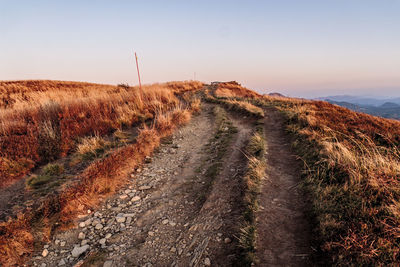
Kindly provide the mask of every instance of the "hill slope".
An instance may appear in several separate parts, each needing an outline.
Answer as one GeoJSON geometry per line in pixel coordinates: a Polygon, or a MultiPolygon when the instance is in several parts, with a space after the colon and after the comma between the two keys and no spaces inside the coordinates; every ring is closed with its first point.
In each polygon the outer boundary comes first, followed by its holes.
{"type": "Polygon", "coordinates": [[[11,217],[0,224],[0,260],[3,265],[28,264],[103,266],[135,265],[152,266],[204,266],[297,265],[392,265],[399,260],[399,190],[400,166],[399,159],[400,123],[355,112],[325,102],[301,100],[276,96],[262,96],[233,82],[206,85],[196,82],[177,82],[144,87],[143,93],[133,87],[45,81],[1,82],[0,87],[7,94],[0,114],[2,119],[1,152],[3,180],[1,211],[11,217]],[[50,125],[60,137],[44,134],[50,125]],[[20,147],[29,148],[31,152],[25,155],[20,147]]]}

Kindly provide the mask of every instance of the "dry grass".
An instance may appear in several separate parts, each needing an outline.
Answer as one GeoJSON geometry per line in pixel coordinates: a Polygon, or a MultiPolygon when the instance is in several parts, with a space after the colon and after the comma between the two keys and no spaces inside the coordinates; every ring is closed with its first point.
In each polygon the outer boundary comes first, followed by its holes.
{"type": "Polygon", "coordinates": [[[256,263],[255,252],[257,231],[255,225],[255,214],[258,209],[258,196],[260,191],[261,181],[265,176],[266,165],[265,154],[265,149],[266,145],[262,128],[258,128],[258,130],[252,135],[246,148],[246,152],[248,160],[247,169],[244,178],[244,202],[245,206],[244,217],[244,225],[241,229],[241,232],[239,238],[239,242],[242,250],[241,253],[241,266],[252,266],[256,263]]]}
{"type": "Polygon", "coordinates": [[[187,92],[194,92],[202,87],[201,82],[174,82],[144,86],[142,94],[136,87],[122,87],[72,82],[44,81],[18,81],[16,82],[0,82],[0,90],[3,94],[5,100],[0,104],[0,187],[8,186],[30,171],[33,167],[66,155],[76,146],[76,140],[82,137],[98,134],[100,136],[111,133],[123,127],[128,127],[153,118],[157,114],[171,110],[181,105],[177,95],[187,92]]]}
{"type": "Polygon", "coordinates": [[[135,143],[118,149],[107,157],[97,161],[90,165],[80,176],[79,181],[65,189],[60,195],[54,196],[50,196],[43,204],[41,208],[18,219],[2,223],[0,227],[1,232],[0,239],[1,250],[4,251],[0,256],[0,262],[6,265],[20,264],[23,263],[33,250],[32,243],[32,238],[33,234],[40,236],[41,239],[34,241],[39,242],[50,238],[52,233],[49,229],[54,228],[53,224],[56,220],[58,225],[62,227],[69,226],[74,219],[88,209],[94,209],[100,202],[103,199],[110,195],[114,194],[119,187],[126,183],[129,178],[129,173],[142,162],[145,157],[150,155],[159,144],[161,138],[168,136],[180,125],[187,123],[190,119],[190,111],[179,107],[165,114],[156,115],[154,126],[150,128],[146,126],[141,129],[135,143]],[[28,226],[37,224],[39,221],[41,225],[41,229],[36,228],[31,230],[28,226]],[[23,254],[19,251],[15,252],[14,249],[20,247],[24,247],[23,254]],[[12,243],[8,242],[8,236],[14,236],[12,243]]]}
{"type": "Polygon", "coordinates": [[[400,184],[400,122],[371,116],[366,114],[354,112],[325,102],[300,100],[284,98],[272,98],[264,97],[263,104],[276,106],[287,114],[289,131],[297,137],[293,144],[299,155],[303,158],[305,165],[305,186],[312,196],[314,215],[316,227],[315,236],[325,256],[329,254],[331,263],[338,265],[392,265],[400,261],[400,227],[399,212],[400,184]]]}
{"type": "MultiPolygon", "coordinates": [[[[0,161],[1,180],[4,186],[19,178],[33,167],[61,156],[76,148],[79,154],[95,153],[109,144],[102,136],[113,132],[119,136],[122,127],[134,125],[139,122],[154,118],[150,126],[144,125],[134,143],[116,149],[106,156],[92,163],[82,172],[74,183],[63,189],[60,194],[49,194],[37,209],[21,215],[16,219],[1,223],[0,228],[0,263],[6,266],[23,264],[33,250],[33,243],[39,243],[49,239],[55,228],[55,222],[61,228],[66,227],[80,214],[86,209],[96,207],[102,199],[112,194],[128,180],[129,174],[145,157],[150,155],[159,144],[161,138],[168,136],[180,125],[187,123],[191,117],[190,103],[181,102],[178,98],[182,94],[196,91],[202,86],[199,82],[187,83],[182,82],[148,86],[144,87],[143,94],[134,88],[90,85],[92,92],[86,92],[86,97],[78,100],[69,99],[70,94],[75,97],[83,92],[83,88],[89,84],[73,83],[53,82],[57,85],[62,84],[57,93],[41,90],[40,85],[44,83],[43,87],[53,91],[52,82],[28,82],[32,87],[32,91],[24,90],[27,82],[6,83],[12,88],[11,92],[29,94],[31,97],[57,95],[57,99],[48,99],[47,104],[33,104],[29,108],[29,101],[25,103],[20,102],[15,106],[10,106],[1,112],[2,120],[0,143],[2,147],[0,161]],[[23,154],[23,147],[37,157],[33,157],[28,153],[23,154]],[[43,152],[47,153],[47,158],[42,158],[43,152]]],[[[41,184],[43,177],[54,177],[46,172],[38,177],[41,184]]]]}
{"type": "Polygon", "coordinates": [[[257,93],[244,87],[243,87],[238,83],[234,81],[230,82],[228,82],[218,83],[214,92],[215,97],[226,98],[257,98],[261,96],[257,93]]]}

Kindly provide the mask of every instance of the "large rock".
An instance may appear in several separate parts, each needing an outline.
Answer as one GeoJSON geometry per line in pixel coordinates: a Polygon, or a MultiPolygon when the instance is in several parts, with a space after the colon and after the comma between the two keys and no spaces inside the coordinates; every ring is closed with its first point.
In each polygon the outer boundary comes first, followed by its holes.
{"type": "Polygon", "coordinates": [[[86,245],[82,246],[75,246],[71,253],[73,257],[77,258],[78,257],[82,254],[87,250],[89,249],[89,245],[86,245]]]}

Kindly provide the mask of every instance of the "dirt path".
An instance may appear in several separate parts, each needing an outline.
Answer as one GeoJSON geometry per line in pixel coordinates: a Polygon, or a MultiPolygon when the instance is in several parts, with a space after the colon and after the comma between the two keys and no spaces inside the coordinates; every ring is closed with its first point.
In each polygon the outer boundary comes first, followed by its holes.
{"type": "Polygon", "coordinates": [[[176,132],[168,143],[163,144],[148,163],[132,174],[131,182],[116,195],[108,200],[94,212],[82,218],[77,228],[56,235],[50,243],[39,250],[30,265],[45,266],[80,266],[84,262],[88,266],[232,266],[236,261],[238,244],[235,236],[239,230],[242,215],[241,208],[241,178],[245,168],[245,161],[241,152],[251,130],[251,126],[241,122],[236,118],[230,118],[238,130],[227,148],[220,173],[211,181],[206,171],[217,160],[208,156],[207,143],[214,134],[215,122],[211,112],[212,105],[206,105],[201,115],[194,117],[190,123],[176,132]]]}
{"type": "Polygon", "coordinates": [[[304,197],[298,187],[300,180],[301,164],[290,150],[290,142],[285,131],[283,115],[273,108],[269,108],[265,110],[266,117],[265,120],[265,135],[267,143],[267,163],[266,178],[262,186],[262,192],[260,196],[260,209],[257,213],[257,249],[256,254],[259,261],[259,266],[305,266],[310,264],[309,257],[311,253],[310,242],[310,228],[305,216],[306,211],[304,197]]]}

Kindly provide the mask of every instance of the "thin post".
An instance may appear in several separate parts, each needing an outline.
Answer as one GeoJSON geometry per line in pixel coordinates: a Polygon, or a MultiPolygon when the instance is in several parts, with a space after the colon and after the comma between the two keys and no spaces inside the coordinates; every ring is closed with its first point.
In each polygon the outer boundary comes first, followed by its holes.
{"type": "Polygon", "coordinates": [[[142,91],[142,89],[140,75],[138,62],[138,58],[136,53],[135,51],[135,55],[137,70],[139,82],[140,91],[142,91]]]}

